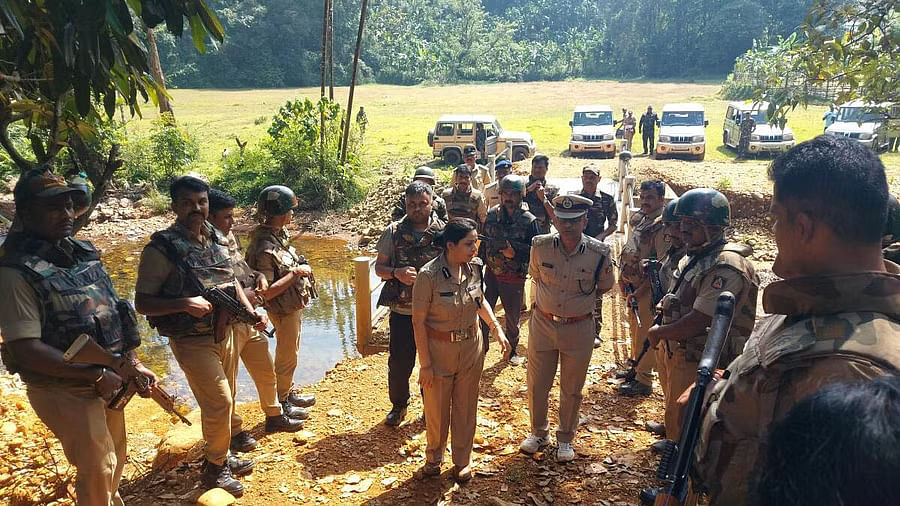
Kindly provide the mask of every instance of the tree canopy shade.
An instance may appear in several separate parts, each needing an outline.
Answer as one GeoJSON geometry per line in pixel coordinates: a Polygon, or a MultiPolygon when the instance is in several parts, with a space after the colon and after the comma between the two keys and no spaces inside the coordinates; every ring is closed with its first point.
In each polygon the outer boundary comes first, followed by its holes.
{"type": "Polygon", "coordinates": [[[94,186],[94,202],[98,201],[112,173],[121,163],[117,158],[117,146],[113,145],[109,153],[98,153],[91,144],[96,128],[102,121],[99,106],[111,119],[119,97],[132,113],[140,113],[139,100],[155,100],[163,91],[150,77],[147,51],[135,31],[134,18],[139,18],[149,29],[165,23],[167,30],[174,35],[181,36],[189,25],[195,47],[201,51],[205,50],[207,37],[223,42],[225,30],[204,0],[0,0],[0,111],[0,143],[21,171],[38,166],[53,169],[61,149],[70,147],[70,160],[77,169],[86,172],[94,186]],[[10,125],[20,122],[26,130],[31,153],[20,152],[9,136],[10,125]]]}
{"type": "MultiPolygon", "coordinates": [[[[853,99],[861,99],[866,103],[900,102],[900,12],[900,3],[896,0],[816,0],[799,31],[800,39],[779,57],[788,61],[809,85],[826,80],[835,80],[845,85],[835,100],[840,103],[853,99]]],[[[776,123],[782,123],[788,111],[800,105],[808,105],[809,97],[794,87],[784,86],[785,80],[795,77],[782,72],[772,72],[767,75],[765,84],[757,90],[756,94],[770,101],[770,114],[776,123]]]]}

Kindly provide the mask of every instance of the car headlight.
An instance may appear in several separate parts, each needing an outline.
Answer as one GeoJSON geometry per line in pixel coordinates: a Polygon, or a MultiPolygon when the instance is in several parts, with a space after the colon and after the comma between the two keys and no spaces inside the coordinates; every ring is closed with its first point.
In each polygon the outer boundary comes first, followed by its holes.
{"type": "Polygon", "coordinates": [[[783,140],[786,141],[790,141],[794,140],[794,137],[792,133],[784,133],[783,136],[783,140]]]}
{"type": "Polygon", "coordinates": [[[666,135],[660,135],[658,139],[658,142],[670,142],[670,136],[666,135]]]}
{"type": "Polygon", "coordinates": [[[614,135],[612,134],[604,134],[601,138],[601,140],[608,141],[608,140],[612,140],[614,139],[614,135]]]}
{"type": "Polygon", "coordinates": [[[697,143],[704,142],[704,137],[703,135],[699,135],[697,136],[693,136],[692,141],[692,142],[697,143]]]}
{"type": "Polygon", "coordinates": [[[872,139],[873,135],[870,133],[861,133],[859,139],[864,140],[868,140],[872,139]]]}
{"type": "Polygon", "coordinates": [[[572,140],[575,141],[583,141],[583,135],[579,134],[573,134],[572,136],[572,140]]]}
{"type": "Polygon", "coordinates": [[[753,134],[750,137],[750,141],[759,141],[760,137],[759,135],[753,134]]]}

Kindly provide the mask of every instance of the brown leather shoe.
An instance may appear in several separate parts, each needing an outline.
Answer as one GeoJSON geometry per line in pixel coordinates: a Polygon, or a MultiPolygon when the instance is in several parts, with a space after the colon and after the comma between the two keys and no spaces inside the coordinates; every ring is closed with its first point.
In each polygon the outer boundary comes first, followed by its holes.
{"type": "Polygon", "coordinates": [[[472,478],[471,466],[467,466],[460,468],[458,466],[454,466],[453,471],[453,476],[456,481],[460,483],[465,483],[471,480],[472,478]]]}

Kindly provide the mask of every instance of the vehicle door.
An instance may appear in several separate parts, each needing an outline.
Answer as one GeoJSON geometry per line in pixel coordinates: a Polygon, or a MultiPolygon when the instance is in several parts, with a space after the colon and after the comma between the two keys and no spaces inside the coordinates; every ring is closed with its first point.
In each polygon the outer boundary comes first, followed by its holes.
{"type": "Polygon", "coordinates": [[[475,122],[458,122],[455,137],[455,143],[458,144],[461,149],[467,144],[475,144],[475,122]]]}
{"type": "Polygon", "coordinates": [[[435,151],[440,152],[448,143],[452,144],[454,140],[455,130],[455,123],[451,122],[438,122],[433,139],[433,147],[435,151]]]}
{"type": "Polygon", "coordinates": [[[485,130],[486,135],[485,146],[485,156],[495,154],[497,153],[497,140],[498,138],[497,133],[494,129],[492,123],[482,123],[482,126],[485,130]]]}
{"type": "Polygon", "coordinates": [[[735,108],[730,105],[727,109],[724,124],[724,132],[723,139],[726,145],[736,145],[739,134],[740,124],[736,119],[741,113],[735,108]]]}

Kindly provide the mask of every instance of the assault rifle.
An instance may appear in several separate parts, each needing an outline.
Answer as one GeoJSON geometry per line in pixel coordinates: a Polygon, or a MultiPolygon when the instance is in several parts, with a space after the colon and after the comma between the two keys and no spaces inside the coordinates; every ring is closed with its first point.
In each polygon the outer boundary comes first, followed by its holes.
{"type": "MultiPolygon", "coordinates": [[[[652,303],[654,308],[661,301],[665,294],[662,288],[659,275],[660,269],[660,261],[651,258],[648,262],[647,271],[650,283],[652,303]]],[[[642,345],[642,349],[635,359],[628,359],[629,368],[625,373],[624,378],[626,382],[634,380],[636,376],[636,368],[647,352],[649,351],[650,345],[649,339],[645,339],[642,345]]],[[[662,323],[662,312],[657,312],[654,317],[653,325],[658,325],[662,323]]],[[[632,307],[637,318],[637,303],[636,299],[632,299],[633,303],[632,307]]]]}
{"type": "Polygon", "coordinates": [[[524,248],[530,248],[531,244],[521,241],[510,239],[489,237],[489,236],[478,234],[478,239],[484,242],[489,243],[504,243],[508,242],[512,246],[518,246],[524,248]]]}
{"type": "Polygon", "coordinates": [[[654,506],[683,506],[690,488],[689,477],[695,447],[698,440],[703,418],[703,404],[706,392],[714,376],[719,357],[727,339],[734,315],[735,297],[731,292],[723,291],[718,298],[716,310],[711,323],[706,344],[698,366],[697,380],[690,394],[686,409],[681,436],[678,442],[667,441],[657,473],[658,478],[669,483],[665,490],[656,495],[654,506]]]}
{"type": "MultiPolygon", "coordinates": [[[[642,323],[640,319],[639,306],[637,299],[635,297],[631,297],[629,305],[635,317],[638,328],[642,328],[642,323]]],[[[628,283],[625,287],[625,291],[626,297],[635,294],[635,289],[632,283],[628,283]]]]}
{"type": "MultiPolygon", "coordinates": [[[[100,365],[111,369],[122,378],[123,382],[121,389],[116,393],[107,405],[109,409],[122,411],[136,393],[146,393],[150,385],[150,380],[136,369],[133,363],[123,356],[109,352],[100,346],[87,334],[81,334],[64,353],[63,358],[65,362],[100,365]]],[[[165,411],[176,416],[184,423],[190,426],[191,422],[175,409],[175,399],[157,384],[150,392],[150,397],[165,411]]]]}

